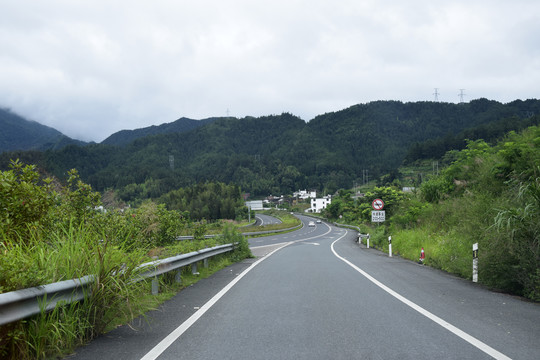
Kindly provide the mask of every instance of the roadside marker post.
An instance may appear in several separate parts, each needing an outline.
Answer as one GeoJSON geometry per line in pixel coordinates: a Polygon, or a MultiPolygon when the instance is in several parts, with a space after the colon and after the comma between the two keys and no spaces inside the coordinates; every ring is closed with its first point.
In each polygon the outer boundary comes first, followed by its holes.
{"type": "Polygon", "coordinates": [[[369,250],[370,235],[368,232],[367,237],[367,247],[369,250]]]}
{"type": "Polygon", "coordinates": [[[478,282],[478,243],[474,243],[473,246],[473,268],[472,281],[474,282],[478,282]]]}
{"type": "Polygon", "coordinates": [[[392,257],[392,249],[391,236],[388,237],[389,247],[389,257],[392,257]]]}

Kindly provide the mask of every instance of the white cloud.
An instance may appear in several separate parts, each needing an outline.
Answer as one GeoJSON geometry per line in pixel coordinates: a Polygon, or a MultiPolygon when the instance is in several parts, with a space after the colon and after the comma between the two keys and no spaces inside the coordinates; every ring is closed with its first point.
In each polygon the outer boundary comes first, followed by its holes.
{"type": "Polygon", "coordinates": [[[537,38],[540,28],[540,4],[535,1],[467,1],[441,2],[420,0],[408,1],[269,1],[162,1],[151,3],[143,1],[57,1],[0,0],[0,104],[76,138],[100,141],[116,131],[172,121],[182,116],[197,118],[226,115],[228,108],[232,116],[260,116],[288,111],[308,120],[321,113],[340,110],[353,104],[382,99],[409,101],[431,100],[435,87],[439,88],[440,100],[455,102],[460,88],[466,88],[467,99],[486,97],[503,102],[536,97],[540,74],[540,49],[537,38]]]}

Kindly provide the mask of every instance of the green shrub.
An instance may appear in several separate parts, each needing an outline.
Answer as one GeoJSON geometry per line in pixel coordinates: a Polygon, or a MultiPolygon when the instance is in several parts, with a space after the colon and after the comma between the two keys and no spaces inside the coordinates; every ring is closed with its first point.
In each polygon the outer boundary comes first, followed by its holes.
{"type": "Polygon", "coordinates": [[[10,166],[11,170],[0,172],[0,224],[1,234],[4,239],[15,239],[22,242],[27,241],[33,229],[44,226],[45,220],[54,203],[56,198],[56,194],[51,185],[52,180],[48,178],[43,181],[33,165],[24,165],[17,160],[11,162],[10,166]]]}

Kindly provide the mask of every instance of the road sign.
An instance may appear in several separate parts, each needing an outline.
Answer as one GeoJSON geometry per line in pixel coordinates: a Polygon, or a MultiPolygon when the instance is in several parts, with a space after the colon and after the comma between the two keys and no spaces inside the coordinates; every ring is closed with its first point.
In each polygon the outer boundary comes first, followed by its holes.
{"type": "Polygon", "coordinates": [[[372,211],[372,222],[384,222],[385,220],[385,211],[372,211]]]}
{"type": "Polygon", "coordinates": [[[374,201],[373,199],[372,205],[373,209],[377,211],[382,210],[384,206],[384,202],[380,199],[375,199],[374,201]]]}

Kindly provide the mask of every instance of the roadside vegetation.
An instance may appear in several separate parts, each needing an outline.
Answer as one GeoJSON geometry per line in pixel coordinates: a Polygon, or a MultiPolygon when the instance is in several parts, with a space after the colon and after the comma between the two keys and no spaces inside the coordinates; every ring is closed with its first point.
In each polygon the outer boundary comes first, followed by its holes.
{"type": "Polygon", "coordinates": [[[341,222],[359,226],[363,233],[370,233],[371,245],[388,252],[388,236],[392,236],[392,249],[395,254],[417,261],[422,247],[426,253],[425,264],[453,273],[465,278],[472,278],[472,244],[479,243],[479,282],[491,288],[526,297],[535,301],[540,301],[540,128],[534,125],[520,133],[510,132],[504,140],[492,146],[481,140],[469,141],[465,150],[448,152],[443,160],[450,165],[440,170],[439,174],[430,176],[413,193],[402,193],[399,181],[374,188],[366,192],[364,197],[354,200],[350,191],[341,190],[324,213],[327,217],[341,222]],[[377,225],[370,222],[371,204],[376,197],[385,201],[386,222],[377,225]]]}
{"type": "Polygon", "coordinates": [[[40,175],[35,166],[13,161],[10,170],[0,172],[0,293],[91,275],[95,277],[88,295],[84,301],[57,308],[53,311],[0,327],[0,359],[41,359],[64,355],[98,335],[140,316],[200,277],[191,276],[189,267],[185,267],[182,285],[176,285],[169,276],[161,276],[161,295],[151,296],[150,283],[143,281],[135,283],[131,281],[138,273],[138,265],[145,262],[218,245],[235,242],[240,243],[235,251],[211,259],[209,269],[198,270],[203,276],[251,255],[246,240],[231,222],[219,222],[193,221],[185,211],[167,210],[165,205],[147,201],[136,208],[101,210],[101,195],[80,180],[76,170],[70,171],[65,185],[40,175]],[[223,234],[206,240],[204,236],[209,227],[223,234]],[[193,240],[177,241],[176,238],[181,232],[196,236],[193,240]]]}

